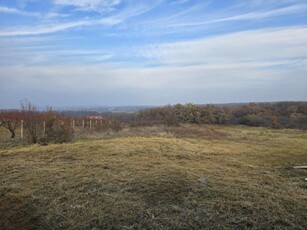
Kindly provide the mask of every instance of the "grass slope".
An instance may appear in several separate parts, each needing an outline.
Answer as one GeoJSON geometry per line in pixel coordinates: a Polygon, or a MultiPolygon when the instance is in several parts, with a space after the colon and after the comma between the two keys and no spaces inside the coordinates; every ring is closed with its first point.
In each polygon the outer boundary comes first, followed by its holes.
{"type": "Polygon", "coordinates": [[[263,229],[307,229],[307,183],[303,180],[307,175],[306,170],[294,170],[291,166],[307,164],[307,135],[305,131],[287,130],[274,130],[262,128],[210,126],[187,126],[175,128],[147,128],[146,135],[139,130],[125,131],[116,138],[95,140],[84,140],[69,144],[42,146],[37,145],[8,147],[4,144],[0,149],[0,225],[5,229],[201,229],[248,229],[252,228],[263,229]],[[205,177],[208,183],[202,185],[192,173],[205,177]]]}

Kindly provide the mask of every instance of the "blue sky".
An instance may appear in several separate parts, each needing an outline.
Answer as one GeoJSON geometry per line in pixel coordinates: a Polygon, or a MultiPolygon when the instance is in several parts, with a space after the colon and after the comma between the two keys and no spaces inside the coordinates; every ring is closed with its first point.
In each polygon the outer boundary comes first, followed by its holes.
{"type": "Polygon", "coordinates": [[[19,106],[19,100],[26,98],[38,106],[78,106],[107,105],[111,106],[128,105],[157,105],[192,102],[197,103],[222,103],[235,102],[301,100],[307,101],[307,1],[303,0],[198,0],[43,0],[0,0],[0,108],[13,108],[19,106]]]}

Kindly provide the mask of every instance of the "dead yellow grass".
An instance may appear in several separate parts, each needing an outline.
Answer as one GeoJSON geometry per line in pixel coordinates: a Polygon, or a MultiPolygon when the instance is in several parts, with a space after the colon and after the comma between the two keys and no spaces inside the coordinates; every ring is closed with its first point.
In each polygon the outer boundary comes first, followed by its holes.
{"type": "Polygon", "coordinates": [[[303,179],[307,176],[306,171],[292,169],[293,165],[307,164],[307,132],[292,130],[275,130],[259,128],[212,126],[187,126],[175,128],[149,128],[143,132],[138,130],[123,131],[128,134],[119,133],[117,138],[79,141],[69,144],[43,146],[3,147],[0,151],[0,225],[7,229],[192,229],[208,228],[213,229],[227,229],[231,228],[242,229],[277,229],[282,228],[307,229],[307,186],[303,179]],[[204,177],[208,183],[202,185],[192,173],[204,177]]]}

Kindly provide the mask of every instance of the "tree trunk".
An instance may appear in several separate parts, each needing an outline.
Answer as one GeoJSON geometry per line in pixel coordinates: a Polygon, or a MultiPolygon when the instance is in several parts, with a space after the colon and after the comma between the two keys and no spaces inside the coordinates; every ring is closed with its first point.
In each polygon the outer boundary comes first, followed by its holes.
{"type": "Polygon", "coordinates": [[[15,130],[11,128],[9,128],[9,130],[11,134],[11,138],[14,138],[15,136],[15,130]]]}

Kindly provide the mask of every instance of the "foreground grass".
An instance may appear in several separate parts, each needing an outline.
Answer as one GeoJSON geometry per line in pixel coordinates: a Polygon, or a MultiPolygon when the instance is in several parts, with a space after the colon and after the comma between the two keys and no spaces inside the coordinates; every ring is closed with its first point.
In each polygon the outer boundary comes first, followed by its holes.
{"type": "Polygon", "coordinates": [[[242,229],[251,228],[270,229],[274,228],[307,229],[307,182],[303,180],[307,175],[306,171],[292,169],[292,165],[307,165],[307,135],[305,131],[287,130],[273,130],[261,128],[210,126],[189,126],[176,128],[143,128],[142,130],[124,131],[115,138],[95,140],[91,139],[78,141],[70,144],[42,146],[34,145],[30,146],[2,147],[0,151],[0,225],[7,229],[201,229],[227,229],[231,228],[242,229]],[[204,177],[208,183],[202,185],[193,174],[204,177]]]}

